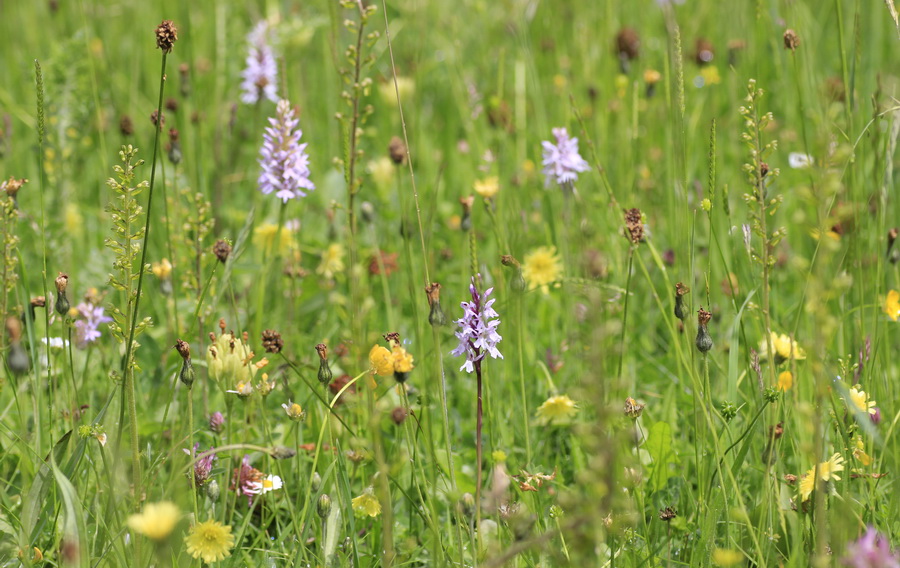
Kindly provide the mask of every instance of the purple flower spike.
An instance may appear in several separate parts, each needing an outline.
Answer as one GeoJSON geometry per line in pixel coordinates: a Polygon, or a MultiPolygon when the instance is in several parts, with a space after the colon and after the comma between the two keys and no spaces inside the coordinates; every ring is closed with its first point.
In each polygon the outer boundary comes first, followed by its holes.
{"type": "Polygon", "coordinates": [[[573,187],[577,177],[578,172],[583,172],[589,170],[591,166],[578,154],[578,138],[570,138],[565,128],[555,128],[551,130],[556,140],[556,144],[546,141],[542,141],[543,153],[543,172],[545,176],[545,187],[549,187],[552,181],[563,187],[573,187]]]}
{"type": "Polygon", "coordinates": [[[242,73],[243,80],[241,86],[242,91],[241,100],[247,104],[256,104],[261,97],[277,103],[277,67],[274,55],[267,41],[268,24],[262,20],[248,35],[249,51],[246,61],[246,67],[242,73]]]}
{"type": "Polygon", "coordinates": [[[461,306],[464,310],[464,316],[456,322],[461,329],[455,333],[460,342],[457,348],[450,353],[455,356],[466,355],[466,363],[459,369],[471,373],[475,370],[475,365],[483,359],[485,354],[489,354],[494,358],[504,358],[497,348],[497,344],[502,338],[495,330],[501,323],[498,314],[492,307],[496,299],[487,299],[494,288],[488,289],[481,295],[476,286],[476,278],[473,277],[469,288],[472,298],[472,302],[461,302],[461,306]]]}
{"type": "Polygon", "coordinates": [[[900,568],[900,560],[891,550],[888,540],[870,525],[865,534],[858,540],[847,545],[846,554],[842,561],[844,565],[854,568],[900,568]]]}
{"type": "Polygon", "coordinates": [[[265,129],[264,140],[259,161],[262,171],[258,180],[260,192],[267,195],[273,192],[285,203],[289,200],[306,196],[305,190],[312,190],[316,188],[309,178],[309,155],[305,152],[307,143],[299,144],[302,133],[297,127],[298,122],[288,101],[282,99],[277,106],[277,117],[269,119],[270,126],[265,129]]]}
{"type": "Polygon", "coordinates": [[[211,431],[217,434],[222,433],[224,429],[225,419],[222,413],[216,410],[209,418],[209,427],[211,431]]]}
{"type": "MultiPolygon", "coordinates": [[[[214,452],[196,461],[194,465],[194,478],[195,486],[199,488],[206,484],[209,480],[212,469],[218,457],[214,452]]],[[[201,453],[199,443],[195,443],[194,448],[194,454],[195,456],[201,453]]],[[[182,450],[189,455],[191,454],[190,450],[186,448],[182,450]]],[[[208,451],[215,449],[211,447],[208,451]]]]}
{"type": "Polygon", "coordinates": [[[103,323],[108,323],[113,321],[111,317],[106,316],[104,308],[99,306],[95,306],[86,302],[82,302],[76,308],[81,318],[75,322],[76,332],[76,344],[79,348],[83,349],[100,338],[101,333],[97,326],[103,323]]]}

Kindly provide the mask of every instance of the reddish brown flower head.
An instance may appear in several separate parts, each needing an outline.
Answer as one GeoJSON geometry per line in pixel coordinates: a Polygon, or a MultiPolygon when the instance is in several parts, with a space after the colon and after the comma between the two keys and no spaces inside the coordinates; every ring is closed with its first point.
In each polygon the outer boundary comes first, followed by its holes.
{"type": "Polygon", "coordinates": [[[219,261],[224,264],[227,260],[232,252],[232,248],[230,244],[224,239],[219,239],[215,244],[213,248],[213,252],[219,261]]]}
{"type": "Polygon", "coordinates": [[[395,164],[400,165],[404,164],[406,160],[407,154],[406,146],[402,139],[396,136],[393,136],[389,143],[388,149],[390,158],[395,164]]]}
{"type": "Polygon", "coordinates": [[[171,53],[174,44],[177,40],[177,28],[171,20],[163,20],[160,25],[156,28],[156,37],[157,47],[161,49],[165,53],[171,53]]]}
{"type": "Polygon", "coordinates": [[[634,29],[625,27],[621,29],[616,36],[616,51],[620,58],[624,58],[630,60],[636,59],[639,55],[640,45],[640,37],[634,29]]]}
{"type": "Polygon", "coordinates": [[[267,353],[280,353],[284,344],[283,340],[279,332],[275,330],[267,329],[262,332],[262,344],[267,353]]]}
{"type": "Polygon", "coordinates": [[[800,41],[799,37],[796,32],[792,29],[788,29],[784,32],[783,39],[784,43],[784,47],[793,51],[800,45],[800,41]]]}
{"type": "Polygon", "coordinates": [[[186,360],[190,358],[190,350],[189,343],[183,340],[178,339],[174,347],[178,352],[181,357],[186,360]]]}
{"type": "Polygon", "coordinates": [[[637,244],[643,241],[644,237],[644,228],[641,211],[635,207],[631,209],[625,210],[625,223],[629,238],[633,244],[637,244]]]}

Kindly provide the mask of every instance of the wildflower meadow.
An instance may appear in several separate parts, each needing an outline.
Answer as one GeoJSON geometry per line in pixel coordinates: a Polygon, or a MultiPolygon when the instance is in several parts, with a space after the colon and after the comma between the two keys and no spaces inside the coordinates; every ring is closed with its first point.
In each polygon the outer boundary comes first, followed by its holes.
{"type": "Polygon", "coordinates": [[[605,567],[703,566],[900,568],[900,402],[900,207],[896,158],[900,130],[900,19],[895,1],[501,0],[146,1],[0,1],[0,245],[3,255],[0,282],[0,566],[605,567]]]}

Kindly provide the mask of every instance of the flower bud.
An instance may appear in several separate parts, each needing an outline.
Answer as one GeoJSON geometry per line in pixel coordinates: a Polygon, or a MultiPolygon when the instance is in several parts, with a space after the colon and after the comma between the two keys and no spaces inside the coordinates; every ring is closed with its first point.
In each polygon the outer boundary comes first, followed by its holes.
{"type": "Polygon", "coordinates": [[[695,342],[698,350],[704,354],[711,350],[713,346],[713,341],[707,329],[707,325],[711,318],[711,314],[700,307],[698,314],[698,331],[695,342]]]}
{"type": "Polygon", "coordinates": [[[687,311],[684,305],[684,297],[690,290],[680,282],[676,284],[676,290],[674,314],[682,323],[687,315],[687,311]]]}
{"type": "Polygon", "coordinates": [[[329,365],[328,359],[327,346],[323,344],[316,345],[316,350],[320,358],[320,364],[317,376],[320,383],[324,386],[330,385],[333,375],[329,365]]]}
{"type": "Polygon", "coordinates": [[[321,476],[318,472],[314,472],[311,478],[310,483],[312,492],[314,493],[318,492],[321,486],[322,480],[321,476]]]}
{"type": "Polygon", "coordinates": [[[195,373],[192,364],[189,344],[185,341],[178,339],[174,347],[182,358],[183,362],[179,377],[181,381],[189,389],[191,389],[195,378],[195,373]]]}
{"type": "Polygon", "coordinates": [[[210,416],[209,421],[209,427],[211,431],[217,434],[221,433],[224,429],[225,418],[221,412],[216,411],[210,416]]]}
{"type": "Polygon", "coordinates": [[[217,502],[220,495],[220,490],[218,482],[214,479],[208,482],[205,486],[207,496],[211,502],[217,502]]]}
{"type": "Polygon", "coordinates": [[[319,498],[317,504],[317,513],[320,518],[324,520],[329,516],[332,507],[332,503],[330,498],[328,494],[322,494],[319,498]]]}
{"type": "Polygon", "coordinates": [[[70,304],[66,295],[66,291],[68,282],[68,274],[59,271],[59,274],[55,281],[55,283],[57,290],[57,297],[55,307],[56,312],[63,317],[69,312],[70,304]]]}
{"type": "Polygon", "coordinates": [[[441,284],[434,282],[424,288],[425,290],[430,308],[428,320],[433,327],[438,327],[446,324],[446,317],[442,309],[440,301],[440,294],[441,284]]]}

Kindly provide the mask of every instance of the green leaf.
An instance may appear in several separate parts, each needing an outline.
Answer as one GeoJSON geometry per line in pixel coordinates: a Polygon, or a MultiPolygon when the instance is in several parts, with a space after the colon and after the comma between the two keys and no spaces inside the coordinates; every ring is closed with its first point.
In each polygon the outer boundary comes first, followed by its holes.
{"type": "MultiPolygon", "coordinates": [[[[42,507],[45,503],[50,487],[49,481],[51,474],[51,468],[46,464],[42,464],[29,490],[28,495],[23,503],[22,522],[23,529],[28,541],[33,542],[36,538],[36,531],[42,507]]],[[[53,449],[52,456],[54,461],[62,459],[73,431],[70,430],[58,440],[53,449]]],[[[52,457],[48,455],[45,461],[49,461],[52,457]]]]}
{"type": "Polygon", "coordinates": [[[672,433],[671,425],[664,422],[657,422],[649,431],[647,440],[643,447],[651,457],[652,461],[648,468],[650,472],[648,486],[653,492],[662,490],[666,485],[668,481],[674,474],[674,470],[671,466],[677,465],[679,461],[678,457],[673,448],[672,433]]]}
{"type": "Polygon", "coordinates": [[[51,466],[63,500],[64,512],[62,526],[64,537],[71,543],[76,543],[79,559],[78,566],[90,566],[89,547],[83,512],[83,507],[75,488],[69,480],[56,465],[56,460],[51,460],[51,466]]]}

